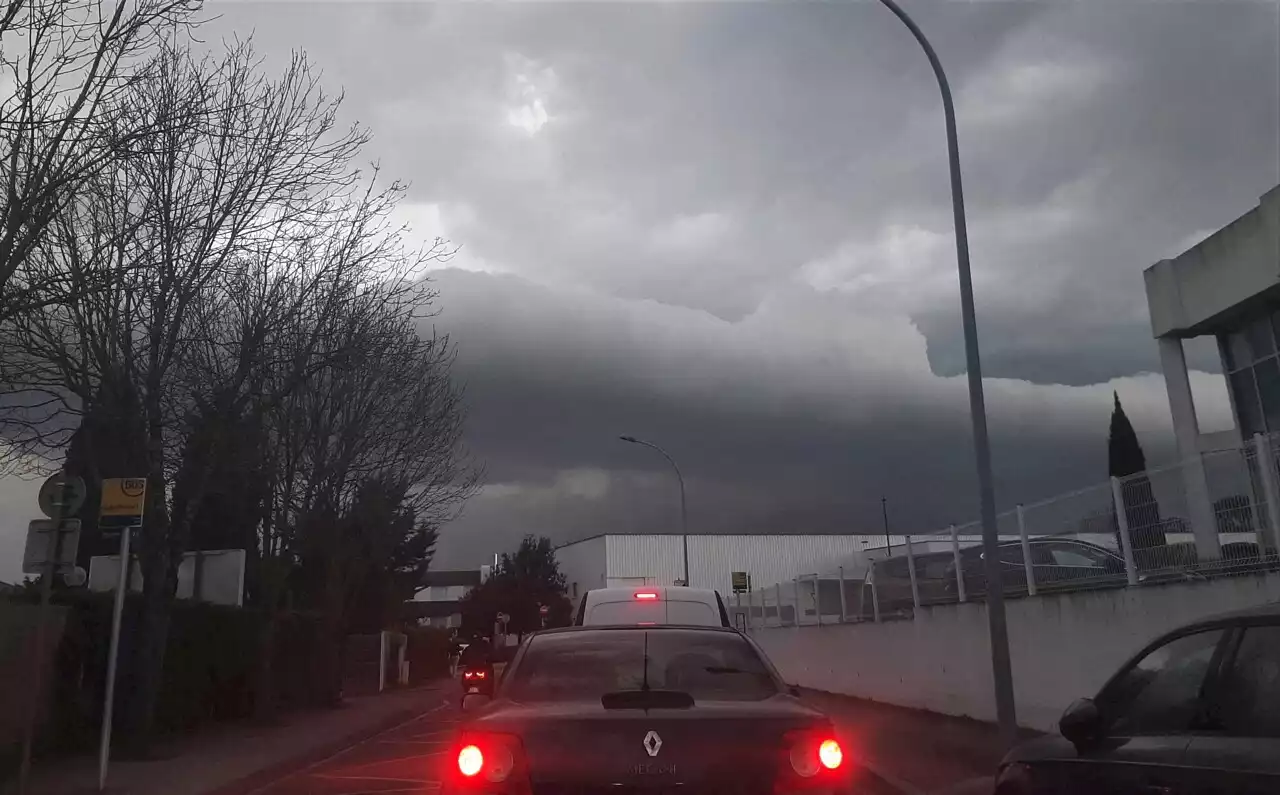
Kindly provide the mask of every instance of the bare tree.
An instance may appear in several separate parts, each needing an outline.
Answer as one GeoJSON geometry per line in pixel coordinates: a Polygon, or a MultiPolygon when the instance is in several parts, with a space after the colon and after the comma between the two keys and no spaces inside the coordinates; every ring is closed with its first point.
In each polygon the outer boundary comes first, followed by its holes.
{"type": "Polygon", "coordinates": [[[196,0],[7,0],[0,15],[0,318],[99,287],[101,280],[73,282],[62,272],[27,272],[25,265],[53,222],[84,184],[133,141],[149,133],[144,125],[120,126],[117,101],[145,71],[148,52],[164,32],[173,35],[186,28],[201,3],[196,0]]]}
{"type": "Polygon", "coordinates": [[[144,742],[149,736],[178,568],[211,466],[219,454],[217,434],[189,440],[193,409],[228,419],[248,409],[248,396],[271,384],[286,388],[307,378],[312,365],[303,339],[283,364],[272,352],[313,314],[321,317],[358,293],[377,257],[369,229],[394,201],[396,186],[380,192],[365,184],[351,162],[367,138],[362,129],[336,129],[338,99],[325,96],[305,59],[297,55],[278,80],[264,78],[248,43],[236,43],[219,59],[194,60],[188,51],[170,41],[121,101],[119,122],[146,130],[95,181],[95,190],[63,206],[55,236],[37,250],[48,270],[108,269],[113,276],[105,289],[10,318],[5,338],[20,377],[9,377],[13,394],[29,400],[24,416],[10,413],[8,431],[31,447],[56,445],[49,428],[66,430],[93,400],[105,378],[126,382],[141,414],[133,459],[145,462],[150,497],[139,549],[145,584],[135,663],[133,727],[144,742]],[[204,446],[197,455],[183,455],[191,441],[204,446]],[[52,405],[61,414],[43,414],[52,405]]]}

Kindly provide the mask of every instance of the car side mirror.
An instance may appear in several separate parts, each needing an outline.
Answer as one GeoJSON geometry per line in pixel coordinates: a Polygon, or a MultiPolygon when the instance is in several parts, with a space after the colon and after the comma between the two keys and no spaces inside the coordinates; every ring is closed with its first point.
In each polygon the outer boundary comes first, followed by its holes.
{"type": "Polygon", "coordinates": [[[462,701],[462,712],[474,712],[479,710],[492,701],[491,697],[481,694],[467,694],[462,701]]]}
{"type": "Polygon", "coordinates": [[[1060,719],[1059,724],[1059,730],[1063,737],[1068,740],[1079,749],[1095,741],[1102,730],[1102,720],[1101,715],[1094,701],[1086,698],[1077,700],[1068,707],[1060,719]]]}

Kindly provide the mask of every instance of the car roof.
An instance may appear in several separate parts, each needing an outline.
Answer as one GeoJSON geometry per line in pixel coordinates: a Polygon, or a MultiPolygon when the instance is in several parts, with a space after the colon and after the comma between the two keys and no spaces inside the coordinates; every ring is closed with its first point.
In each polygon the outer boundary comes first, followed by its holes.
{"type": "Polygon", "coordinates": [[[712,625],[658,624],[641,626],[632,624],[614,625],[578,625],[540,630],[534,635],[556,635],[603,631],[611,632],[620,631],[646,632],[651,631],[663,632],[672,630],[681,631],[695,631],[734,634],[741,635],[737,628],[712,625]]]}
{"type": "Polygon", "coordinates": [[[1255,619],[1262,619],[1261,623],[1269,623],[1268,619],[1273,619],[1280,622],[1280,602],[1270,602],[1264,604],[1209,616],[1184,625],[1177,631],[1193,628],[1197,628],[1228,623],[1233,623],[1255,619]]]}
{"type": "Polygon", "coordinates": [[[586,594],[612,595],[617,594],[632,594],[638,591],[650,591],[661,594],[667,594],[680,593],[694,595],[711,596],[717,593],[716,589],[684,586],[634,585],[636,586],[614,586],[587,590],[586,594]]]}

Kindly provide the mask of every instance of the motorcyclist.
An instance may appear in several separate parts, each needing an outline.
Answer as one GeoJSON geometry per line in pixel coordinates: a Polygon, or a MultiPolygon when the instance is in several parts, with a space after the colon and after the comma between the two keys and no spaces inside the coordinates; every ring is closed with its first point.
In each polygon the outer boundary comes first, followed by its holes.
{"type": "Polygon", "coordinates": [[[484,639],[478,639],[461,652],[460,660],[462,696],[477,694],[492,696],[494,691],[494,676],[495,676],[491,643],[484,639]]]}

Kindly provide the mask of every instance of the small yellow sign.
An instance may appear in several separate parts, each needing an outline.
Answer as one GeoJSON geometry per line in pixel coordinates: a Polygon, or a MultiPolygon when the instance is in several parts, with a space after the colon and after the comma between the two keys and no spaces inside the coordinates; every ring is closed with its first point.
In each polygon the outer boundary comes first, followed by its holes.
{"type": "Polygon", "coordinates": [[[749,590],[749,578],[747,572],[742,572],[736,571],[732,573],[732,587],[735,592],[744,592],[749,590]]]}
{"type": "Polygon", "coordinates": [[[102,480],[100,517],[142,517],[144,513],[146,488],[146,478],[111,478],[102,480]]]}

